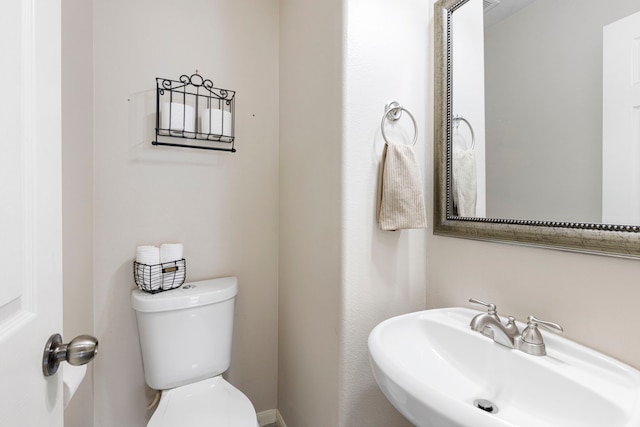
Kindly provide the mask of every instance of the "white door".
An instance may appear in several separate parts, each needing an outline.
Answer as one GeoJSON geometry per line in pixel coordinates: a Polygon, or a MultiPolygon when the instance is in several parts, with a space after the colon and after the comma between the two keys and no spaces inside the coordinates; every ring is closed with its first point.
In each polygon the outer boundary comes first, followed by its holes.
{"type": "Polygon", "coordinates": [[[60,0],[1,0],[0,17],[0,173],[0,427],[63,426],[62,383],[61,373],[45,378],[42,369],[42,357],[45,344],[50,335],[62,331],[61,140],[61,11],[60,0]]]}
{"type": "Polygon", "coordinates": [[[603,214],[603,223],[622,224],[640,224],[640,11],[604,27],[603,32],[603,214]]]}

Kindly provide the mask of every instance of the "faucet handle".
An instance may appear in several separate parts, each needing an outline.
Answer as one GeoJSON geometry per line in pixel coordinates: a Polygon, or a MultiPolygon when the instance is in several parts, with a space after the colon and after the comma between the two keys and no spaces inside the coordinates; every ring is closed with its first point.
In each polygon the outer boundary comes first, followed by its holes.
{"type": "Polygon", "coordinates": [[[529,354],[540,356],[546,355],[546,350],[543,338],[537,326],[541,326],[558,333],[563,332],[563,328],[559,324],[552,322],[540,320],[531,315],[528,318],[527,327],[522,331],[519,348],[523,351],[529,354]]]}
{"type": "Polygon", "coordinates": [[[563,327],[556,323],[548,321],[544,321],[536,318],[530,314],[528,317],[528,322],[527,327],[534,326],[542,326],[549,330],[554,331],[552,332],[560,333],[564,331],[563,327]]]}
{"type": "Polygon", "coordinates": [[[495,304],[491,303],[487,303],[482,301],[475,298],[471,298],[470,300],[469,298],[469,302],[476,304],[481,305],[487,308],[488,310],[488,314],[494,316],[498,315],[497,314],[497,308],[495,304]]]}

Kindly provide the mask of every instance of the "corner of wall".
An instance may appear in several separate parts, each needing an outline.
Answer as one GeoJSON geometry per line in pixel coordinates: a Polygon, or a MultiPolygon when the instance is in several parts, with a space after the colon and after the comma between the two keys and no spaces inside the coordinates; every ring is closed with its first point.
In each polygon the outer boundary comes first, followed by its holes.
{"type": "MultiPolygon", "coordinates": [[[[94,334],[93,323],[93,109],[93,10],[91,1],[77,0],[62,0],[62,198],[63,220],[63,300],[64,312],[63,319],[64,337],[68,340],[79,334],[94,334]]],[[[85,427],[93,425],[93,382],[91,365],[78,391],[65,410],[65,427],[85,427]]]]}
{"type": "Polygon", "coordinates": [[[278,369],[278,409],[290,425],[338,425],[338,381],[341,274],[341,207],[342,103],[343,1],[339,0],[317,2],[312,0],[295,1],[283,0],[280,4],[280,142],[279,171],[280,211],[278,369]]]}

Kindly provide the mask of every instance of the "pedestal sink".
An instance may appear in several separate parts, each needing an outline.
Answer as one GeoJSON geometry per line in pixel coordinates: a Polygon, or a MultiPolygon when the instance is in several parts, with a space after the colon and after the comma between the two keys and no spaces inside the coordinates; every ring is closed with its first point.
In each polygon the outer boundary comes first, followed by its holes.
{"type": "Polygon", "coordinates": [[[469,328],[470,320],[480,312],[464,308],[445,308],[412,313],[385,320],[374,328],[369,337],[370,361],[376,381],[387,398],[410,422],[421,427],[640,427],[640,372],[632,367],[555,334],[544,333],[547,356],[534,356],[499,345],[489,338],[469,328]]]}

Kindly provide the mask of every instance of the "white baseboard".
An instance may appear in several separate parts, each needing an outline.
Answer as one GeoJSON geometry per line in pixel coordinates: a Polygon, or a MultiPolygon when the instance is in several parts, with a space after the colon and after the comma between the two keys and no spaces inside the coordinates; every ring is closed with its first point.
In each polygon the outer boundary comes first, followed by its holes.
{"type": "Polygon", "coordinates": [[[278,427],[287,427],[286,424],[279,411],[276,410],[276,422],[278,427]]]}
{"type": "Polygon", "coordinates": [[[266,425],[275,423],[277,418],[277,414],[276,416],[277,410],[275,409],[270,409],[272,410],[263,411],[259,413],[257,413],[257,418],[258,422],[261,427],[266,425]]]}
{"type": "Polygon", "coordinates": [[[260,426],[265,426],[270,424],[277,423],[277,427],[287,427],[280,413],[277,409],[271,409],[257,413],[257,419],[260,426]]]}

